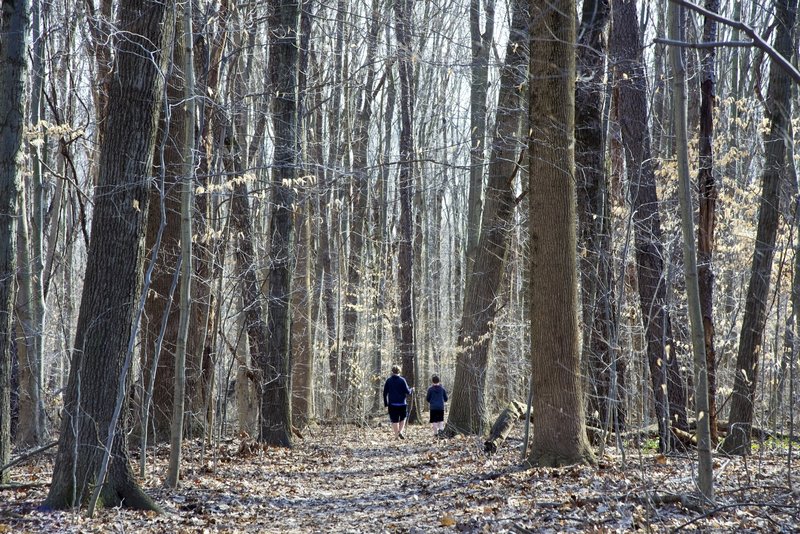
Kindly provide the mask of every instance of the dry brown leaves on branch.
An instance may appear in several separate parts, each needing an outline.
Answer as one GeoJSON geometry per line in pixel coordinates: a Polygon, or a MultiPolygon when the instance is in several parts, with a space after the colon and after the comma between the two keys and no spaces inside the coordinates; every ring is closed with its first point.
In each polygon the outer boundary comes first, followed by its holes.
{"type": "Polygon", "coordinates": [[[410,427],[406,440],[394,440],[386,423],[369,427],[313,427],[305,430],[305,439],[289,450],[232,441],[207,454],[204,465],[199,464],[199,444],[188,443],[182,485],[176,492],[161,488],[169,452],[159,449],[149,463],[143,486],[166,510],[164,516],[118,509],[100,510],[92,520],[75,513],[37,511],[46,494],[53,456],[39,455],[12,469],[12,480],[24,483],[41,482],[45,485],[0,490],[0,532],[327,532],[610,532],[634,530],[728,532],[792,532],[800,528],[800,509],[787,481],[787,456],[785,450],[763,450],[746,459],[715,458],[716,507],[700,511],[686,504],[695,493],[694,458],[665,456],[645,451],[627,450],[625,466],[617,450],[602,459],[598,467],[575,467],[556,469],[520,469],[520,435],[514,432],[495,456],[488,457],[483,454],[483,437],[433,439],[427,426],[410,427]]]}

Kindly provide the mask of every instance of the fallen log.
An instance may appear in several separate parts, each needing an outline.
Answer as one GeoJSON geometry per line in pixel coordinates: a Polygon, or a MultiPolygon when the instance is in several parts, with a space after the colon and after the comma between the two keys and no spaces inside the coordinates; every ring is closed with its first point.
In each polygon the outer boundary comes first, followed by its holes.
{"type": "Polygon", "coordinates": [[[48,450],[54,447],[58,444],[58,441],[52,441],[52,442],[30,450],[11,461],[7,464],[0,467],[0,473],[1,473],[17,465],[22,463],[28,459],[40,453],[48,450]]]}
{"type": "Polygon", "coordinates": [[[502,411],[492,426],[490,433],[484,443],[484,452],[488,454],[494,454],[505,440],[516,422],[524,417],[527,410],[526,405],[518,401],[511,401],[502,411]]]}

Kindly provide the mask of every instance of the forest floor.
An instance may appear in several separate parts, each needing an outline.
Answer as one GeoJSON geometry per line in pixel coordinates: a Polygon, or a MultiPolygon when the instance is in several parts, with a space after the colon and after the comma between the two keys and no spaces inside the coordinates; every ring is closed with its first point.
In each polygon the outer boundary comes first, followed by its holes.
{"type": "Polygon", "coordinates": [[[236,439],[208,452],[200,464],[198,443],[186,443],[182,486],[176,491],[162,489],[169,451],[157,449],[142,486],[166,510],[162,515],[117,509],[100,510],[90,519],[78,513],[40,511],[52,470],[52,449],[12,469],[12,479],[32,486],[0,491],[0,532],[146,532],[159,533],[254,532],[622,532],[627,531],[800,532],[800,492],[789,485],[786,450],[764,446],[747,459],[714,456],[716,505],[701,511],[690,503],[694,493],[696,459],[691,455],[661,456],[650,450],[607,448],[597,465],[552,469],[519,467],[522,437],[518,428],[494,456],[485,456],[481,438],[434,439],[427,425],[408,428],[406,440],[395,440],[387,423],[371,426],[316,426],[305,430],[293,449],[265,448],[236,439]]]}

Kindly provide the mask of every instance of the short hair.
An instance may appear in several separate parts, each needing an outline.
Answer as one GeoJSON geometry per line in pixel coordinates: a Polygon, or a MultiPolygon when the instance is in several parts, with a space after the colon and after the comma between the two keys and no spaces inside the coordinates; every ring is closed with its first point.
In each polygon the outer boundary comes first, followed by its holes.
{"type": "Polygon", "coordinates": [[[401,368],[397,365],[393,365],[391,369],[392,374],[396,374],[394,375],[400,374],[401,370],[401,368]]]}
{"type": "Polygon", "coordinates": [[[440,382],[440,378],[438,375],[434,374],[431,379],[432,383],[436,384],[440,382]]]}

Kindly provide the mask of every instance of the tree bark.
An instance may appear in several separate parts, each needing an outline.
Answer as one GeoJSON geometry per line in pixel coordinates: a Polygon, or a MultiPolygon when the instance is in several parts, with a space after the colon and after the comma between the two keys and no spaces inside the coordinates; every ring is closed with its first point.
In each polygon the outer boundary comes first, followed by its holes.
{"type": "MultiPolygon", "coordinates": [[[[0,22],[0,34],[4,35],[0,48],[0,84],[4,89],[4,96],[0,101],[0,467],[9,463],[11,448],[11,376],[14,336],[12,328],[15,296],[14,284],[16,271],[17,219],[19,215],[19,199],[22,192],[22,170],[19,166],[24,124],[27,34],[30,23],[27,0],[3,1],[0,22]]],[[[0,483],[8,483],[8,472],[0,471],[0,483]]]]}
{"type": "Polygon", "coordinates": [[[181,176],[185,172],[183,147],[188,118],[185,107],[185,52],[177,41],[173,47],[172,63],[167,80],[166,94],[169,104],[161,113],[157,143],[159,148],[155,163],[155,173],[164,177],[164,188],[152,188],[150,192],[150,214],[148,218],[146,243],[148,250],[152,248],[160,231],[161,237],[159,260],[154,271],[142,327],[143,348],[141,352],[145,383],[149,383],[153,360],[157,357],[158,366],[155,370],[151,424],[154,434],[148,438],[153,442],[166,442],[170,440],[174,395],[180,307],[177,295],[172,296],[175,300],[168,305],[167,300],[175,266],[181,253],[181,176]],[[156,356],[154,352],[155,341],[161,333],[163,323],[165,327],[160,355],[156,356]],[[165,226],[160,230],[162,197],[165,221],[165,226]]]}
{"type": "MultiPolygon", "coordinates": [[[[313,305],[312,279],[314,251],[313,247],[311,221],[315,214],[310,196],[311,184],[301,183],[299,187],[299,196],[294,217],[296,261],[292,302],[292,337],[291,342],[293,349],[292,376],[292,411],[293,425],[297,428],[303,428],[310,422],[314,415],[313,403],[314,399],[314,339],[316,322],[313,317],[313,305]]],[[[298,78],[298,123],[301,134],[301,163],[306,165],[304,175],[313,177],[313,172],[309,167],[309,153],[311,120],[306,111],[308,81],[309,49],[312,19],[311,12],[313,4],[312,0],[303,0],[300,5],[300,40],[298,78]]]]}
{"type": "Polygon", "coordinates": [[[257,353],[256,362],[261,372],[261,396],[260,441],[273,445],[288,447],[292,446],[291,393],[291,326],[289,310],[291,296],[293,223],[292,219],[293,191],[297,165],[296,156],[298,151],[297,124],[296,70],[298,62],[297,27],[299,7],[295,0],[277,0],[270,17],[269,78],[274,85],[272,112],[275,145],[273,161],[272,189],[274,206],[271,221],[270,263],[268,292],[267,353],[257,353]]]}
{"type": "Polygon", "coordinates": [[[526,414],[527,410],[525,404],[518,401],[510,401],[502,411],[493,424],[487,438],[484,442],[484,452],[488,454],[492,454],[496,453],[500,446],[506,439],[508,435],[513,429],[515,423],[526,414]]]}
{"type": "MultiPolygon", "coordinates": [[[[18,249],[24,259],[19,264],[21,278],[27,278],[27,282],[20,284],[18,291],[28,290],[28,297],[20,299],[20,321],[25,323],[25,342],[27,365],[20,364],[20,371],[27,366],[29,370],[28,385],[29,397],[28,416],[20,414],[16,439],[18,444],[37,445],[43,443],[46,434],[43,398],[44,392],[44,364],[43,357],[45,314],[43,267],[43,243],[45,228],[43,201],[44,194],[42,170],[42,155],[38,143],[29,141],[31,173],[29,191],[21,197],[20,211],[23,215],[20,224],[21,231],[18,249]],[[30,223],[24,206],[26,198],[30,199],[30,223]]],[[[42,98],[44,41],[40,30],[41,8],[40,2],[36,2],[31,8],[31,37],[33,41],[32,52],[30,114],[31,124],[39,131],[42,98]]],[[[56,213],[60,212],[60,202],[56,204],[56,213]]]]}
{"type": "Polygon", "coordinates": [[[159,509],[139,487],[130,468],[123,418],[118,418],[116,429],[109,429],[115,406],[108,398],[116,398],[136,315],[136,304],[143,287],[144,232],[147,218],[149,181],[152,166],[158,111],[162,98],[162,73],[173,24],[166,4],[156,1],[125,1],[120,4],[118,26],[126,35],[116,43],[116,62],[109,100],[108,124],[101,149],[100,172],[92,223],[92,232],[69,381],[65,398],[59,445],[52,482],[44,507],[61,509],[79,506],[89,499],[92,488],[101,484],[100,504],[107,507],[120,506],[142,509],[159,509]],[[106,480],[97,480],[104,452],[97,444],[106,442],[106,429],[116,433],[106,480]]]}
{"type": "Polygon", "coordinates": [[[398,349],[402,364],[403,373],[412,388],[416,386],[414,379],[417,373],[413,296],[413,270],[414,260],[413,237],[412,200],[415,185],[414,170],[414,161],[415,156],[413,130],[414,118],[414,68],[412,60],[413,55],[411,38],[412,0],[397,0],[394,4],[395,28],[396,33],[400,92],[400,120],[401,128],[399,142],[399,180],[400,214],[398,244],[398,284],[400,317],[398,349]]]}
{"type": "MultiPolygon", "coordinates": [[[[714,174],[713,157],[714,125],[713,114],[716,98],[716,48],[710,48],[705,51],[702,61],[698,182],[699,190],[699,214],[697,234],[697,249],[699,292],[704,334],[705,353],[708,385],[708,414],[712,442],[716,444],[718,440],[716,425],[717,418],[716,397],[716,356],[714,344],[715,331],[713,313],[713,301],[714,275],[712,259],[715,239],[717,187],[714,174]]],[[[717,41],[717,22],[709,17],[704,19],[703,41],[709,43],[717,41]]],[[[706,0],[704,8],[715,13],[719,11],[719,0],[706,0]]]]}
{"type": "Polygon", "coordinates": [[[184,85],[184,106],[186,121],[184,127],[181,148],[184,164],[181,179],[180,233],[181,261],[181,272],[179,306],[179,324],[176,343],[175,366],[175,378],[170,437],[170,457],[166,480],[166,487],[177,488],[179,482],[184,425],[184,414],[186,402],[186,368],[189,327],[192,316],[193,257],[192,232],[192,224],[194,201],[195,145],[195,129],[196,115],[195,104],[194,61],[192,13],[192,2],[188,1],[183,6],[180,28],[180,38],[176,40],[177,46],[183,49],[184,85]]]}
{"type": "MultiPolygon", "coordinates": [[[[775,249],[782,181],[786,178],[788,127],[792,107],[789,75],[777,63],[771,63],[769,73],[769,84],[766,102],[766,116],[770,123],[764,139],[765,158],[755,246],[736,361],[734,386],[729,417],[730,432],[722,444],[722,449],[729,454],[746,455],[750,453],[755,393],[759,371],[760,355],[762,348],[772,266],[775,249]]],[[[774,47],[783,57],[791,58],[797,7],[797,0],[775,0],[777,26],[774,47]]]]}
{"type": "Polygon", "coordinates": [[[31,227],[28,223],[29,216],[24,188],[20,192],[17,213],[21,214],[17,227],[18,236],[17,255],[17,292],[16,296],[17,324],[16,330],[18,335],[16,345],[18,377],[18,414],[15,441],[19,446],[28,447],[41,444],[44,432],[43,421],[44,415],[41,402],[42,386],[41,354],[37,350],[42,337],[34,318],[34,276],[32,270],[31,241],[31,227]]]}
{"type": "Polygon", "coordinates": [[[485,387],[488,370],[488,352],[493,334],[493,326],[498,310],[498,300],[510,243],[515,205],[514,180],[518,167],[518,154],[522,147],[519,131],[522,112],[521,92],[524,84],[528,57],[527,52],[528,25],[527,4],[524,0],[516,0],[513,4],[511,32],[507,47],[505,64],[501,70],[496,123],[490,158],[487,188],[480,233],[472,267],[469,271],[459,334],[455,376],[448,427],[455,432],[470,434],[480,434],[486,425],[485,387]]]}
{"type": "Polygon", "coordinates": [[[671,448],[670,425],[685,430],[688,426],[686,417],[685,394],[674,345],[671,322],[666,305],[666,289],[664,267],[664,252],[647,117],[647,81],[645,76],[635,2],[631,0],[615,0],[612,11],[613,17],[611,40],[612,60],[615,67],[614,79],[617,92],[617,119],[620,125],[627,166],[630,206],[633,211],[633,219],[640,307],[647,345],[647,353],[655,403],[656,416],[660,426],[660,448],[663,452],[671,448]]]}
{"type": "MultiPolygon", "coordinates": [[[[580,262],[583,329],[583,357],[589,372],[591,388],[589,399],[590,419],[599,419],[595,425],[606,428],[611,396],[611,368],[615,366],[619,372],[623,365],[613,365],[612,339],[616,317],[612,279],[611,243],[608,188],[605,167],[605,128],[603,110],[607,106],[604,83],[607,46],[605,34],[610,17],[609,0],[584,0],[577,52],[576,114],[576,167],[580,262]]],[[[616,400],[620,388],[612,394],[616,400]]],[[[614,408],[619,410],[621,403],[615,403],[614,408]]],[[[625,376],[618,372],[618,377],[625,376]]]]}
{"type": "MultiPolygon", "coordinates": [[[[675,130],[675,147],[679,184],[679,200],[680,204],[687,300],[692,346],[694,358],[695,386],[695,406],[697,417],[698,486],[703,497],[709,502],[713,502],[713,472],[711,450],[711,438],[708,413],[709,413],[707,369],[706,365],[704,324],[701,307],[696,254],[694,244],[694,228],[691,183],[689,172],[687,110],[686,71],[683,50],[677,47],[671,47],[670,52],[673,75],[673,122],[675,130]]],[[[685,41],[682,9],[670,2],[669,9],[669,33],[672,40],[685,41]]],[[[683,431],[675,429],[679,436],[683,431]]]]}
{"type": "Polygon", "coordinates": [[[575,160],[574,156],[576,28],[574,0],[546,1],[533,0],[531,6],[529,119],[531,136],[529,146],[531,261],[531,361],[534,396],[533,406],[534,434],[528,461],[531,465],[556,466],[594,462],[594,455],[587,440],[580,363],[580,340],[577,261],[575,160]]]}
{"type": "Polygon", "coordinates": [[[467,210],[466,263],[468,276],[478,252],[478,242],[480,237],[483,206],[483,188],[486,147],[488,75],[490,54],[493,46],[495,0],[470,0],[469,19],[472,61],[470,73],[470,174],[467,210]],[[481,33],[481,7],[482,3],[484,7],[484,31],[481,33]]]}

